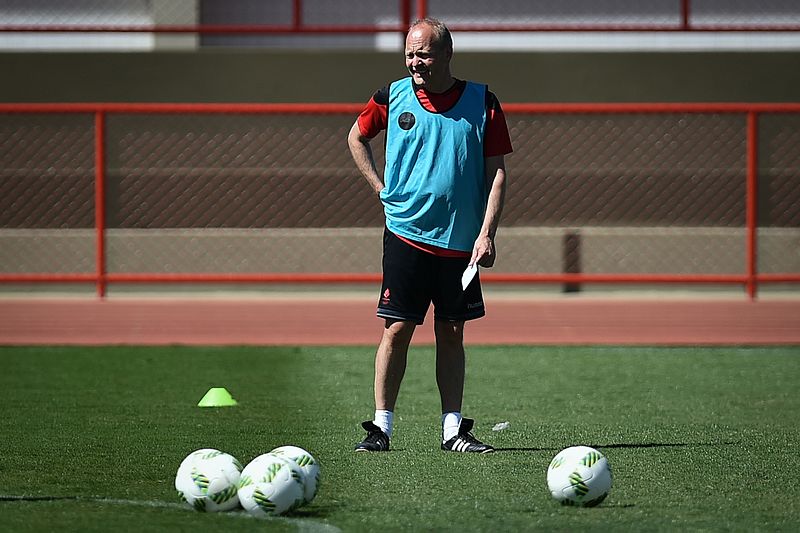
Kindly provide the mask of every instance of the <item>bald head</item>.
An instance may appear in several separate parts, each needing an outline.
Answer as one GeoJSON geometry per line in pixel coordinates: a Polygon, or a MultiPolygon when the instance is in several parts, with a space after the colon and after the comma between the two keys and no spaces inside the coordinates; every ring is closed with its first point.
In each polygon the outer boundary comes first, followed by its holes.
{"type": "Polygon", "coordinates": [[[415,20],[411,25],[409,29],[408,35],[410,35],[416,30],[430,32],[431,43],[433,46],[449,55],[452,55],[453,49],[452,37],[446,25],[437,19],[429,18],[415,20]]]}
{"type": "Polygon", "coordinates": [[[453,85],[454,80],[450,72],[450,62],[452,55],[452,42],[449,31],[441,22],[430,19],[422,19],[411,26],[406,39],[405,48],[405,56],[406,66],[416,85],[436,93],[444,92],[453,85]]]}

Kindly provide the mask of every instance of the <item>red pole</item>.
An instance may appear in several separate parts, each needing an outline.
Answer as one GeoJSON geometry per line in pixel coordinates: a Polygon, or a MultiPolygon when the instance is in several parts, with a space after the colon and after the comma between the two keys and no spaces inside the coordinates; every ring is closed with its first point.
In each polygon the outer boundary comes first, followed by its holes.
{"type": "Polygon", "coordinates": [[[302,23],[302,14],[303,10],[302,5],[302,0],[293,0],[292,5],[293,9],[292,18],[292,27],[296,30],[300,30],[302,23]]]}
{"type": "Polygon", "coordinates": [[[95,215],[96,237],[96,281],[97,295],[101,298],[105,297],[106,291],[105,237],[105,113],[98,110],[95,114],[95,215]]]}
{"type": "Polygon", "coordinates": [[[681,0],[681,27],[682,31],[690,31],[690,8],[691,0],[681,0]]]}
{"type": "Polygon", "coordinates": [[[420,19],[426,18],[428,15],[427,0],[417,0],[417,11],[416,16],[420,19]]]}
{"type": "Polygon", "coordinates": [[[412,16],[411,9],[411,0],[400,0],[400,19],[399,24],[400,28],[401,38],[404,39],[407,29],[410,25],[412,16]]]}
{"type": "Polygon", "coordinates": [[[746,273],[747,277],[746,288],[747,293],[751,300],[755,300],[757,293],[757,202],[758,180],[758,114],[752,111],[747,114],[747,177],[746,200],[746,273]]]}

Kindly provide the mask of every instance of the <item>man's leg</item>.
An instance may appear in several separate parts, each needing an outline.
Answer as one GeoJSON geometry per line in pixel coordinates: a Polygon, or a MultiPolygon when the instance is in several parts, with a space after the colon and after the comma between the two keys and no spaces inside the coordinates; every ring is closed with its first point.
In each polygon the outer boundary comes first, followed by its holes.
{"type": "Polygon", "coordinates": [[[436,341],[436,377],[441,399],[442,413],[461,412],[465,375],[465,356],[463,344],[463,334],[464,322],[455,322],[440,320],[436,320],[434,329],[436,341]]]}
{"type": "Polygon", "coordinates": [[[441,398],[443,416],[442,449],[449,451],[481,453],[492,453],[495,449],[475,438],[470,432],[474,424],[472,419],[462,418],[461,413],[465,376],[465,356],[463,344],[463,334],[464,322],[437,320],[435,324],[437,381],[441,398]]]}
{"type": "Polygon", "coordinates": [[[376,410],[394,411],[400,387],[406,368],[408,348],[416,326],[414,322],[394,320],[387,320],[382,338],[377,350],[375,361],[374,392],[376,410]]]}
{"type": "Polygon", "coordinates": [[[375,416],[373,420],[362,423],[362,427],[368,432],[366,438],[356,446],[356,452],[388,451],[392,433],[393,413],[400,387],[406,368],[408,348],[416,326],[415,322],[387,319],[382,338],[376,353],[374,382],[375,416]]]}
{"type": "Polygon", "coordinates": [[[394,410],[402,380],[406,369],[408,348],[417,324],[422,324],[430,304],[430,271],[433,266],[433,256],[411,245],[385,229],[384,234],[383,277],[376,316],[385,319],[384,331],[376,353],[374,367],[374,391],[375,413],[373,420],[362,423],[362,427],[367,431],[367,437],[356,447],[356,451],[388,451],[392,431],[394,410]]]}

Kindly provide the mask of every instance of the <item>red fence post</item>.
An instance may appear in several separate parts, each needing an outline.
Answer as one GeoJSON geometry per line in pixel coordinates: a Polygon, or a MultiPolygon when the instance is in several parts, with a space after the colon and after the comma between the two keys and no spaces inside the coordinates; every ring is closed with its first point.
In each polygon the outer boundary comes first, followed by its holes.
{"type": "Polygon", "coordinates": [[[411,7],[411,0],[400,0],[400,16],[399,25],[401,36],[401,38],[405,38],[405,29],[410,25],[412,16],[411,7]]]}
{"type": "Polygon", "coordinates": [[[96,240],[96,285],[97,295],[101,298],[105,297],[106,288],[105,234],[105,112],[96,110],[95,115],[95,218],[96,240]]]}
{"type": "Polygon", "coordinates": [[[425,18],[428,16],[427,0],[417,0],[417,9],[416,18],[420,19],[425,18]]]}
{"type": "Polygon", "coordinates": [[[691,0],[681,0],[681,31],[688,31],[691,29],[690,20],[690,12],[691,0]]]}
{"type": "Polygon", "coordinates": [[[302,12],[303,14],[302,0],[293,0],[292,5],[292,28],[297,31],[300,30],[303,23],[302,12]]]}
{"type": "Polygon", "coordinates": [[[746,291],[752,301],[757,297],[757,204],[758,178],[758,112],[750,111],[747,115],[747,162],[746,213],[746,240],[746,272],[747,276],[746,291]]]}

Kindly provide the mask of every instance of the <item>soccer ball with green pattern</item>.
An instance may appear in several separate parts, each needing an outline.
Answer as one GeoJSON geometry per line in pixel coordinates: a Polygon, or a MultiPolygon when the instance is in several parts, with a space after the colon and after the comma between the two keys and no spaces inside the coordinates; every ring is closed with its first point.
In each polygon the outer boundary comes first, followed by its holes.
{"type": "Polygon", "coordinates": [[[198,511],[209,512],[227,511],[237,507],[239,503],[237,492],[242,467],[238,460],[229,454],[213,449],[207,448],[195,451],[188,455],[181,463],[178,469],[175,480],[175,486],[180,500],[198,511]]]}
{"type": "Polygon", "coordinates": [[[238,494],[241,505],[252,515],[257,516],[281,515],[299,508],[304,502],[303,474],[299,466],[290,460],[271,453],[267,453],[257,457],[243,468],[239,484],[238,494]]]}
{"type": "Polygon", "coordinates": [[[300,447],[290,445],[286,445],[273,449],[270,453],[294,461],[303,473],[304,499],[304,504],[308,504],[313,500],[317,493],[320,479],[320,467],[318,463],[311,453],[300,447]]]}
{"type": "Polygon", "coordinates": [[[606,457],[596,449],[585,446],[573,446],[560,451],[553,459],[548,467],[547,474],[547,484],[553,498],[564,505],[570,505],[586,507],[596,506],[604,500],[612,488],[612,473],[606,457]]]}

